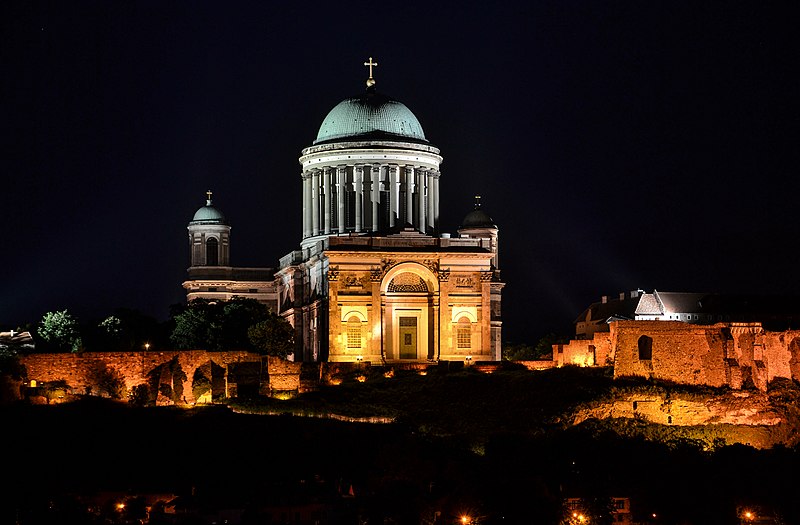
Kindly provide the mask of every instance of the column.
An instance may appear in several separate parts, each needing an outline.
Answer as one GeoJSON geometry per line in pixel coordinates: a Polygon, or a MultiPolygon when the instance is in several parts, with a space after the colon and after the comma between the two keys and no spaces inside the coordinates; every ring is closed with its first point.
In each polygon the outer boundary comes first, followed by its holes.
{"type": "Polygon", "coordinates": [[[440,195],[439,190],[440,176],[440,172],[436,171],[434,175],[434,187],[434,214],[435,220],[434,227],[436,232],[439,233],[440,229],[440,195]]]}
{"type": "Polygon", "coordinates": [[[418,228],[420,232],[425,233],[426,231],[425,202],[425,178],[428,171],[420,167],[417,171],[416,181],[417,191],[418,217],[418,221],[419,223],[418,228]]]}
{"type": "Polygon", "coordinates": [[[375,164],[371,168],[372,190],[371,194],[372,206],[372,231],[378,231],[378,211],[380,199],[380,174],[379,165],[375,164]]]}
{"type": "Polygon", "coordinates": [[[355,203],[355,231],[359,233],[362,229],[362,222],[363,188],[363,166],[354,166],[354,181],[355,203]]]}
{"type": "Polygon", "coordinates": [[[303,173],[301,174],[302,184],[302,234],[303,238],[309,237],[310,222],[309,218],[310,204],[309,199],[310,195],[309,188],[310,181],[309,178],[309,174],[303,173]]]}
{"type": "Polygon", "coordinates": [[[319,234],[319,197],[320,193],[319,182],[320,171],[315,169],[312,173],[311,190],[312,215],[311,234],[315,235],[319,234]]]}
{"type": "Polygon", "coordinates": [[[390,200],[389,207],[389,226],[394,228],[396,220],[399,220],[399,180],[398,173],[399,169],[397,165],[390,165],[388,168],[388,178],[390,186],[389,191],[389,196],[390,200]]]}
{"type": "Polygon", "coordinates": [[[322,190],[324,198],[323,197],[324,211],[324,234],[330,234],[331,230],[331,218],[330,214],[331,208],[331,197],[330,174],[331,168],[325,167],[323,170],[323,186],[322,190]]]}
{"type": "Polygon", "coordinates": [[[408,223],[413,226],[414,222],[413,213],[413,202],[414,180],[414,168],[408,165],[405,169],[406,191],[406,214],[404,220],[408,223]]]}
{"type": "Polygon", "coordinates": [[[427,180],[426,187],[428,188],[427,195],[428,204],[427,209],[427,225],[432,229],[435,223],[434,214],[434,193],[433,184],[434,176],[435,172],[431,170],[427,174],[427,180]]]}
{"type": "Polygon", "coordinates": [[[346,228],[345,207],[345,197],[346,175],[346,166],[340,166],[336,168],[337,176],[337,224],[339,233],[344,233],[346,228]]]}

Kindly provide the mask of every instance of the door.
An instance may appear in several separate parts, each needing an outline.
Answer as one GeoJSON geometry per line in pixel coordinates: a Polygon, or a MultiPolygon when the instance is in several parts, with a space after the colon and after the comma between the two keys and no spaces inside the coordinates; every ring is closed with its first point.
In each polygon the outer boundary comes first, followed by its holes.
{"type": "Polygon", "coordinates": [[[399,317],[399,355],[400,359],[417,359],[417,317],[399,317]]]}

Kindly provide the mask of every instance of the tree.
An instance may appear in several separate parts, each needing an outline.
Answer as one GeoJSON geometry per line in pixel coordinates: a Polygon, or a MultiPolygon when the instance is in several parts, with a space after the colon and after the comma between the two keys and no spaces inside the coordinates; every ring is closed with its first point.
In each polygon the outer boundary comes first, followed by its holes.
{"type": "Polygon", "coordinates": [[[39,324],[37,335],[52,348],[58,351],[65,351],[78,352],[81,348],[82,344],[77,322],[67,310],[46,313],[39,324]]]}
{"type": "Polygon", "coordinates": [[[221,304],[222,332],[222,343],[226,349],[254,349],[247,331],[253,326],[268,319],[270,315],[270,310],[266,305],[250,298],[234,298],[221,304]]]}
{"type": "Polygon", "coordinates": [[[181,312],[173,314],[174,327],[170,336],[171,341],[180,349],[197,349],[218,350],[221,346],[220,338],[221,324],[213,304],[203,299],[192,300],[181,312]]]}
{"type": "Polygon", "coordinates": [[[256,351],[264,355],[276,356],[285,358],[294,351],[294,330],[290,323],[280,316],[271,312],[267,319],[256,324],[248,329],[248,335],[249,339],[256,351]]]}
{"type": "Polygon", "coordinates": [[[212,301],[204,299],[194,299],[183,308],[173,310],[172,321],[174,326],[170,338],[178,348],[191,349],[203,348],[212,351],[235,349],[256,350],[247,333],[249,328],[268,319],[272,315],[267,306],[253,299],[245,298],[234,298],[227,301],[212,301]]]}
{"type": "Polygon", "coordinates": [[[106,395],[112,399],[123,399],[126,394],[126,386],[124,376],[116,369],[100,362],[89,370],[88,377],[91,384],[97,387],[100,395],[106,395]]]}

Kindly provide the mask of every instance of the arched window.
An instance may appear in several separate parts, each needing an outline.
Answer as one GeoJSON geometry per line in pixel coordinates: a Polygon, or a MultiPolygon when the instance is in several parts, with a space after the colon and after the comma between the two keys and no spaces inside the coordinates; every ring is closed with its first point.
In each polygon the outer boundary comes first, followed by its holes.
{"type": "Polygon", "coordinates": [[[213,237],[206,239],[206,266],[215,266],[219,265],[219,251],[218,240],[213,237]]]}
{"type": "Polygon", "coordinates": [[[642,335],[638,340],[638,356],[639,360],[652,360],[652,338],[645,335],[642,335]]]}
{"type": "Polygon", "coordinates": [[[362,333],[361,335],[362,324],[361,320],[355,316],[350,316],[347,322],[347,349],[362,349],[362,333]]]}
{"type": "Polygon", "coordinates": [[[429,292],[426,282],[419,276],[410,272],[405,272],[396,275],[388,285],[388,291],[396,293],[415,292],[429,292]]]}
{"type": "Polygon", "coordinates": [[[457,349],[471,349],[471,323],[467,317],[461,317],[458,322],[456,330],[457,340],[457,349]]]}

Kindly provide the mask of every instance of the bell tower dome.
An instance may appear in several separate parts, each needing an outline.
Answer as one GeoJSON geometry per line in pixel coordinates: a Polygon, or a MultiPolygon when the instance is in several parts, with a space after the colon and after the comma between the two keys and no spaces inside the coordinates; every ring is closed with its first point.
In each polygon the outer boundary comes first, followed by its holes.
{"type": "Polygon", "coordinates": [[[498,241],[498,236],[499,230],[493,219],[481,208],[481,196],[476,194],[475,199],[474,208],[464,218],[457,231],[462,236],[484,238],[490,240],[491,250],[493,254],[492,263],[494,270],[499,270],[498,241]]]}
{"type": "Polygon", "coordinates": [[[188,226],[191,260],[191,267],[221,266],[225,267],[230,266],[230,227],[221,211],[212,204],[212,193],[209,189],[207,196],[206,205],[197,210],[188,226]]]}

